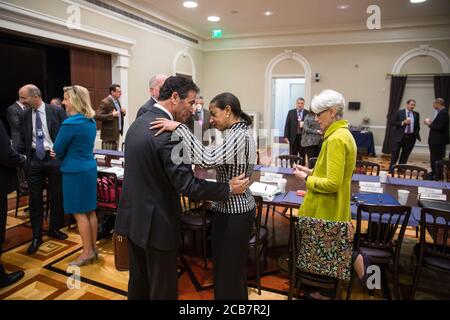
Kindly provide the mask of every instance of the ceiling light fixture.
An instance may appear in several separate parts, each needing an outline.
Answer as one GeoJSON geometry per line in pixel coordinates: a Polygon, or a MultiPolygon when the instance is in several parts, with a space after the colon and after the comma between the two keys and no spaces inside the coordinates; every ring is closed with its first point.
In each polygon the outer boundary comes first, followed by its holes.
{"type": "Polygon", "coordinates": [[[216,22],[220,21],[220,17],[216,16],[209,16],[208,19],[208,21],[212,22],[216,22]]]}
{"type": "Polygon", "coordinates": [[[197,2],[193,1],[185,1],[184,3],[183,1],[183,6],[187,8],[196,8],[198,6],[197,2]]]}
{"type": "Polygon", "coordinates": [[[421,3],[425,2],[427,0],[410,0],[410,2],[414,4],[421,3]]]}
{"type": "Polygon", "coordinates": [[[339,6],[338,4],[337,9],[341,10],[345,10],[349,8],[351,6],[347,4],[342,4],[340,5],[339,6]]]}
{"type": "Polygon", "coordinates": [[[270,16],[273,15],[273,12],[271,11],[268,11],[264,12],[265,17],[266,16],[270,16]]]}

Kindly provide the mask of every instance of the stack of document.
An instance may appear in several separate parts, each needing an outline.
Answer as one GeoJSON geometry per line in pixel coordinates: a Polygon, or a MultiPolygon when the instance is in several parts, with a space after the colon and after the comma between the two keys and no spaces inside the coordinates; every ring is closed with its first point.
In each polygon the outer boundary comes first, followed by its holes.
{"type": "Polygon", "coordinates": [[[250,190],[254,196],[262,196],[264,201],[272,201],[277,194],[281,193],[281,192],[277,186],[258,182],[254,182],[250,187],[250,190]]]}

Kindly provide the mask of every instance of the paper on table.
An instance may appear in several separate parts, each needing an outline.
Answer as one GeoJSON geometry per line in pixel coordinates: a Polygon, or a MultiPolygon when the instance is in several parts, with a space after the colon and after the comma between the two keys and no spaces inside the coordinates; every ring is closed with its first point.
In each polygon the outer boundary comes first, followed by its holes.
{"type": "Polygon", "coordinates": [[[422,187],[418,187],[418,193],[421,194],[442,194],[443,192],[443,190],[442,189],[430,188],[422,187]]]}
{"type": "Polygon", "coordinates": [[[250,187],[250,190],[254,196],[261,196],[265,199],[263,200],[272,201],[275,195],[279,193],[280,193],[280,191],[277,186],[262,183],[258,182],[254,182],[250,187]]]}
{"type": "Polygon", "coordinates": [[[98,170],[98,171],[110,173],[115,173],[118,178],[122,178],[124,174],[124,168],[120,167],[108,167],[108,168],[100,170],[98,170]]]}
{"type": "Polygon", "coordinates": [[[438,200],[445,201],[447,200],[447,198],[446,194],[442,194],[428,193],[424,193],[420,194],[420,199],[438,200]]]}
{"type": "Polygon", "coordinates": [[[359,189],[359,191],[364,192],[381,193],[383,193],[383,188],[381,187],[369,187],[361,186],[359,189]]]}
{"type": "Polygon", "coordinates": [[[360,181],[359,184],[360,187],[368,187],[379,188],[381,187],[381,183],[377,182],[372,182],[360,181]]]}

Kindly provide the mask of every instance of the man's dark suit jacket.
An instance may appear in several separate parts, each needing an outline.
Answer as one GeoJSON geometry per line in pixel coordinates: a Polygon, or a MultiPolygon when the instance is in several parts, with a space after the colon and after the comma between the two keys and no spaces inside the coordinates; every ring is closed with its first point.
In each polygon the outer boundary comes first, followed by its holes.
{"type": "Polygon", "coordinates": [[[137,114],[136,119],[138,118],[145,113],[151,110],[155,103],[157,103],[157,101],[152,97],[150,97],[150,98],[144,105],[140,107],[137,114]]]}
{"type": "Polygon", "coordinates": [[[208,145],[209,141],[210,135],[206,134],[205,136],[205,132],[213,127],[210,123],[211,115],[208,109],[203,109],[203,121],[201,129],[200,126],[198,122],[199,118],[198,114],[196,113],[195,113],[189,117],[185,124],[186,124],[190,131],[193,133],[201,132],[202,136],[197,138],[202,141],[204,145],[208,145]],[[203,138],[205,139],[203,142],[203,138]]]}
{"type": "MultiPolygon", "coordinates": [[[[392,133],[392,142],[397,143],[401,141],[403,137],[404,132],[406,128],[406,125],[402,125],[402,120],[403,122],[406,118],[406,109],[402,109],[397,111],[391,123],[391,124],[394,128],[394,129],[392,133]]],[[[421,141],[420,134],[419,136],[420,126],[420,116],[418,112],[413,111],[414,123],[414,128],[413,132],[417,140],[421,141]]]]}
{"type": "Polygon", "coordinates": [[[449,130],[449,115],[448,110],[444,108],[437,115],[429,127],[430,128],[428,140],[428,145],[445,145],[450,143],[449,130]]]}
{"type": "Polygon", "coordinates": [[[7,119],[10,127],[11,133],[11,137],[12,143],[14,148],[16,148],[19,143],[20,139],[20,132],[19,123],[20,115],[25,111],[21,108],[22,107],[16,103],[18,102],[15,102],[15,103],[9,106],[7,110],[7,119]]]}
{"type": "Polygon", "coordinates": [[[25,158],[16,152],[12,147],[7,133],[1,120],[0,123],[0,182],[0,195],[4,195],[14,191],[17,185],[17,176],[15,167],[19,166],[25,162],[25,158]]]}
{"type": "MultiPolygon", "coordinates": [[[[119,118],[113,116],[113,111],[117,111],[116,110],[114,103],[111,97],[109,96],[101,100],[99,108],[96,111],[95,119],[102,122],[101,133],[101,139],[107,141],[112,141],[117,140],[123,131],[124,122],[124,118],[125,114],[122,112],[118,113],[121,118],[122,128],[120,131],[119,128],[119,118]]],[[[119,107],[121,107],[120,103],[118,100],[119,107]]]]}
{"type": "MultiPolygon", "coordinates": [[[[298,121],[297,108],[296,108],[289,111],[286,120],[284,132],[284,137],[289,139],[290,144],[294,143],[294,141],[296,137],[298,129],[298,121]]],[[[303,110],[303,122],[305,118],[305,117],[309,112],[308,110],[304,109],[303,110]]]]}
{"type": "MultiPolygon", "coordinates": [[[[32,116],[33,108],[29,108],[22,113],[19,121],[20,129],[20,141],[17,148],[18,152],[27,156],[28,164],[31,160],[32,146],[32,137],[33,131],[32,116]]],[[[61,123],[67,118],[66,112],[60,107],[48,104],[45,104],[45,109],[47,125],[51,140],[54,142],[56,141],[56,137],[59,131],[61,123]]]]}
{"type": "Polygon", "coordinates": [[[149,123],[153,121],[158,117],[170,118],[165,112],[158,108],[153,108],[134,121],[128,130],[126,136],[124,180],[115,227],[115,231],[119,234],[128,237],[133,243],[142,248],[151,247],[160,250],[174,250],[179,248],[181,244],[180,212],[180,193],[194,199],[208,199],[222,201],[228,200],[229,195],[229,183],[215,183],[195,178],[190,164],[174,164],[171,158],[172,149],[177,148],[178,141],[171,141],[172,132],[165,132],[158,136],[154,136],[157,130],[149,130],[149,123]]]}

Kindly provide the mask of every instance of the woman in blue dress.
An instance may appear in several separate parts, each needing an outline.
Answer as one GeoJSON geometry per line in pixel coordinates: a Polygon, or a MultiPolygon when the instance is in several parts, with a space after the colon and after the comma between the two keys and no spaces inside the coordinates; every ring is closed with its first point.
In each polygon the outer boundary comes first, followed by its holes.
{"type": "Polygon", "coordinates": [[[96,124],[94,118],[95,113],[92,108],[88,90],[81,86],[76,85],[64,88],[64,98],[63,103],[69,116],[62,124],[58,134],[53,148],[58,158],[62,159],[61,170],[63,177],[63,202],[65,214],[73,214],[76,220],[83,247],[82,253],[77,259],[69,264],[73,266],[81,266],[95,261],[97,256],[96,242],[97,238],[97,218],[95,210],[97,206],[96,192],[97,176],[97,165],[93,153],[96,131],[96,124]]]}

